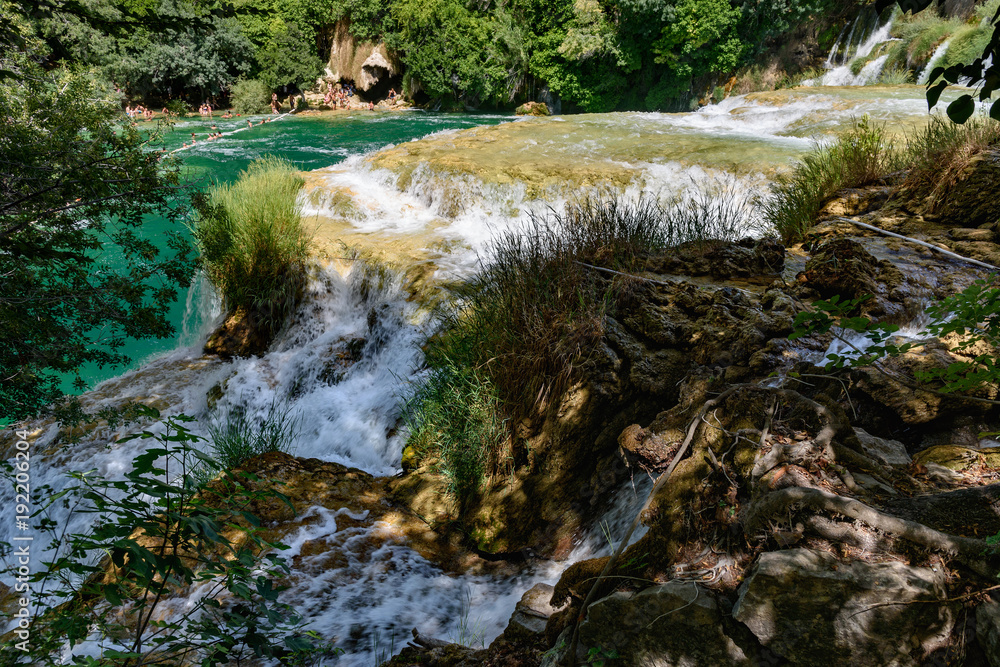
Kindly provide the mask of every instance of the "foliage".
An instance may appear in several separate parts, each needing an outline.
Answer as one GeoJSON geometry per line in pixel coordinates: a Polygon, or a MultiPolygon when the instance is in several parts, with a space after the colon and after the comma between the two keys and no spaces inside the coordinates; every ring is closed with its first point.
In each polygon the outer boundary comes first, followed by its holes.
{"type": "Polygon", "coordinates": [[[814,311],[799,313],[791,339],[834,331],[834,327],[864,334],[868,341],[863,347],[855,346],[854,353],[845,355],[828,354],[828,367],[840,368],[870,365],[885,357],[897,356],[924,345],[934,337],[950,341],[949,350],[971,360],[954,362],[947,367],[916,372],[917,379],[927,382],[941,382],[940,391],[947,393],[965,393],[975,391],[987,385],[1000,385],[1000,368],[997,364],[997,353],[1000,348],[1000,292],[995,275],[985,280],[978,280],[964,290],[932,305],[926,310],[932,321],[924,329],[927,339],[915,342],[897,342],[893,336],[900,327],[850,315],[867,297],[851,300],[842,300],[838,297],[813,303],[814,311]]]}
{"type": "Polygon", "coordinates": [[[14,52],[1,57],[3,68],[17,75],[0,80],[0,161],[4,166],[0,180],[0,342],[0,411],[5,417],[29,417],[61,395],[60,384],[63,374],[76,375],[82,364],[121,365],[130,360],[120,352],[126,338],[166,338],[175,334],[166,316],[179,288],[188,286],[194,268],[188,243],[178,234],[168,234],[168,252],[162,255],[141,230],[146,215],[155,214],[176,225],[185,214],[178,162],[155,151],[157,134],[142,134],[131,124],[122,122],[117,96],[88,77],[59,70],[44,73],[27,55],[14,52]]]}
{"type": "Polygon", "coordinates": [[[439,458],[441,471],[447,476],[451,493],[460,500],[467,500],[480,489],[485,476],[491,477],[503,471],[509,464],[507,455],[509,435],[495,387],[484,375],[474,369],[459,367],[450,363],[434,370],[428,380],[409,401],[404,412],[404,418],[409,430],[408,445],[414,447],[422,459],[439,458]]]}
{"type": "Polygon", "coordinates": [[[304,181],[297,170],[290,163],[274,158],[266,158],[253,162],[241,175],[237,182],[212,188],[207,197],[196,200],[198,219],[192,232],[197,240],[207,275],[223,299],[228,311],[253,313],[260,324],[276,332],[294,309],[303,285],[309,239],[302,225],[298,193],[304,181]]]}
{"type": "MultiPolygon", "coordinates": [[[[970,61],[935,67],[929,78],[927,88],[927,99],[930,109],[937,105],[941,95],[948,86],[956,84],[962,79],[967,79],[969,85],[976,89],[974,95],[967,93],[961,95],[948,105],[947,112],[949,118],[958,123],[965,123],[975,112],[975,98],[982,102],[990,100],[994,92],[1000,89],[1000,7],[986,23],[993,27],[991,35],[983,47],[979,56],[970,61]]],[[[901,10],[916,12],[922,11],[932,4],[932,0],[878,0],[875,4],[878,11],[897,3],[901,10]]],[[[1000,120],[1000,105],[994,102],[990,109],[990,116],[995,120],[1000,120]]]]}
{"type": "Polygon", "coordinates": [[[270,110],[271,96],[271,90],[264,82],[257,79],[246,79],[240,78],[232,86],[230,92],[230,104],[237,114],[249,115],[266,113],[270,110]]]}
{"type": "Polygon", "coordinates": [[[791,174],[780,176],[775,182],[770,194],[760,202],[765,218],[785,242],[801,240],[813,224],[820,209],[833,194],[844,188],[867,185],[897,170],[901,164],[901,154],[885,136],[884,127],[872,124],[867,115],[855,123],[854,127],[830,146],[818,148],[795,165],[791,174]]]}
{"type": "Polygon", "coordinates": [[[299,417],[292,414],[289,407],[273,401],[265,412],[260,416],[253,416],[245,406],[233,407],[213,419],[209,427],[209,437],[216,459],[224,469],[232,470],[237,468],[253,457],[270,452],[288,452],[291,443],[297,433],[299,425],[299,417]]]}
{"type": "Polygon", "coordinates": [[[304,90],[313,88],[317,79],[322,71],[323,63],[315,51],[314,45],[308,41],[298,24],[279,21],[274,24],[270,38],[263,48],[258,51],[257,59],[260,70],[259,78],[271,89],[283,88],[290,85],[295,89],[304,90]]]}
{"type": "Polygon", "coordinates": [[[155,441],[152,447],[136,457],[122,480],[105,480],[92,473],[71,473],[76,483],[58,492],[40,488],[41,509],[34,515],[42,531],[51,537],[50,560],[32,577],[35,607],[29,652],[5,649],[5,664],[65,665],[67,647],[72,653],[71,664],[134,666],[150,664],[180,664],[219,665],[250,658],[274,657],[313,649],[311,642],[296,631],[299,620],[289,606],[279,602],[277,580],[289,571],[278,556],[265,553],[283,546],[265,540],[258,520],[247,508],[271,498],[289,501],[275,491],[259,490],[256,476],[225,471],[208,485],[198,484],[192,474],[199,466],[216,464],[192,446],[200,439],[186,428],[184,416],[166,420],[162,433],[143,432],[136,437],[155,441]],[[80,514],[90,519],[87,533],[71,533],[51,519],[58,508],[69,512],[67,523],[80,514]],[[187,599],[183,609],[169,603],[177,595],[187,599]]]}

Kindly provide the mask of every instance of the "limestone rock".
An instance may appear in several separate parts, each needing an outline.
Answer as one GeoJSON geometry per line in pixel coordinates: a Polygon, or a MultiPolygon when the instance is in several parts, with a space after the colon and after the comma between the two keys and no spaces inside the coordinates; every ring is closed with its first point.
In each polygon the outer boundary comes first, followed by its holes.
{"type": "Polygon", "coordinates": [[[989,600],[976,608],[976,633],[978,641],[984,652],[990,665],[994,667],[1000,667],[1000,603],[994,600],[989,600]]]}
{"type": "Polygon", "coordinates": [[[769,650],[795,664],[854,667],[921,665],[925,656],[946,643],[955,624],[957,606],[946,602],[945,571],[909,566],[896,562],[874,564],[863,562],[841,563],[831,554],[805,549],[791,549],[763,554],[742,584],[733,613],[769,650]],[[943,600],[940,604],[905,604],[911,600],[943,600]]]}
{"type": "Polygon", "coordinates": [[[261,356],[266,353],[274,337],[274,332],[265,327],[255,324],[253,317],[245,311],[241,310],[229,315],[222,325],[210,335],[204,347],[204,353],[216,355],[224,359],[239,357],[261,356]]]}
{"type": "Polygon", "coordinates": [[[596,648],[606,653],[616,652],[620,658],[613,664],[640,667],[692,667],[724,665],[748,665],[752,664],[742,649],[725,633],[722,615],[713,595],[697,583],[673,580],[665,584],[650,587],[636,594],[617,592],[591,605],[586,619],[580,628],[580,642],[586,648],[596,648]]]}
{"type": "Polygon", "coordinates": [[[358,42],[350,32],[348,20],[340,20],[334,26],[330,36],[331,50],[325,78],[333,82],[344,80],[353,81],[358,90],[365,92],[372,92],[380,86],[387,92],[391,79],[399,78],[400,70],[384,43],[358,42]]]}
{"type": "Polygon", "coordinates": [[[994,195],[996,182],[1000,177],[1000,150],[992,147],[971,158],[961,173],[942,195],[935,198],[928,210],[924,212],[925,218],[935,218],[938,223],[974,228],[986,223],[996,222],[1000,217],[1000,203],[994,195]]]}
{"type": "Polygon", "coordinates": [[[516,115],[546,116],[550,115],[549,107],[543,102],[538,102],[530,101],[517,107],[515,111],[516,115]]]}
{"type": "Polygon", "coordinates": [[[888,465],[909,465],[912,460],[903,443],[896,440],[886,439],[877,437],[860,428],[853,428],[864,450],[868,455],[888,465]]]}
{"type": "Polygon", "coordinates": [[[524,593],[516,607],[503,634],[505,639],[510,640],[521,639],[544,636],[548,619],[566,606],[558,607],[553,607],[550,602],[554,589],[550,584],[539,583],[524,593]]]}

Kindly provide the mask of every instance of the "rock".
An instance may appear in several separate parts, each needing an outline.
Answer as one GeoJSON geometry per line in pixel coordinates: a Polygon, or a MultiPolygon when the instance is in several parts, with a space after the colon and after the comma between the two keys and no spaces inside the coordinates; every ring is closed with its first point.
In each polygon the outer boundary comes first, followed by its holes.
{"type": "Polygon", "coordinates": [[[816,217],[819,219],[838,216],[858,216],[880,208],[889,198],[892,188],[884,186],[878,186],[870,188],[848,189],[839,191],[823,208],[816,217]]]}
{"type": "Polygon", "coordinates": [[[995,239],[995,232],[991,229],[980,229],[958,228],[954,228],[948,231],[950,237],[957,241],[988,242],[993,242],[995,239]]]}
{"type": "Polygon", "coordinates": [[[524,593],[521,599],[517,604],[513,613],[503,634],[505,640],[511,641],[544,636],[548,620],[552,615],[565,608],[565,604],[561,607],[553,607],[550,602],[554,589],[550,584],[539,583],[524,593]]]}
{"type": "MultiPolygon", "coordinates": [[[[358,90],[374,94],[377,87],[379,93],[387,92],[393,80],[397,79],[401,73],[397,62],[383,42],[358,42],[350,32],[349,21],[341,19],[333,26],[332,31],[328,36],[331,47],[325,78],[334,83],[343,79],[354,82],[358,90]]],[[[378,93],[377,97],[384,96],[378,93]]]]}
{"type": "Polygon", "coordinates": [[[991,667],[1000,667],[1000,603],[991,599],[976,607],[976,633],[977,639],[984,652],[991,667]]]}
{"type": "Polygon", "coordinates": [[[549,107],[543,102],[538,102],[530,101],[517,107],[514,114],[521,116],[525,115],[540,116],[549,116],[550,114],[549,107]]]}
{"type": "Polygon", "coordinates": [[[864,450],[868,455],[888,465],[909,465],[912,460],[902,442],[877,437],[860,428],[853,428],[864,450]]]}
{"type": "Polygon", "coordinates": [[[972,157],[961,172],[948,187],[944,188],[942,194],[933,198],[928,210],[924,210],[924,217],[948,225],[974,228],[986,223],[996,222],[1000,217],[1000,201],[994,196],[995,184],[1000,178],[1000,149],[992,147],[972,157]]]}
{"type": "Polygon", "coordinates": [[[649,269],[657,273],[694,276],[708,275],[719,280],[764,278],[768,284],[780,274],[784,266],[785,247],[776,240],[768,238],[758,239],[746,238],[734,243],[696,242],[684,244],[649,261],[649,269]]]}
{"type": "Polygon", "coordinates": [[[725,633],[722,615],[712,593],[695,582],[673,580],[665,584],[650,587],[636,594],[617,592],[592,604],[580,629],[580,640],[586,656],[589,648],[598,658],[616,653],[619,658],[614,664],[650,667],[748,665],[752,664],[742,649],[725,633]]]}
{"type": "Polygon", "coordinates": [[[914,462],[921,465],[937,464],[947,469],[960,472],[974,467],[982,463],[982,457],[979,451],[964,447],[949,445],[938,445],[920,451],[913,458],[914,462]]]}
{"type": "Polygon", "coordinates": [[[907,312],[898,290],[905,282],[902,272],[886,260],[878,260],[858,242],[850,239],[839,238],[825,243],[813,252],[807,261],[804,270],[795,277],[799,283],[815,290],[824,300],[837,295],[843,300],[870,296],[858,308],[858,312],[876,319],[904,321],[917,314],[907,312]]]}
{"type": "Polygon", "coordinates": [[[260,326],[255,323],[253,317],[243,310],[239,310],[234,313],[230,314],[221,326],[210,335],[204,347],[204,353],[216,355],[224,359],[239,357],[261,356],[267,352],[276,332],[270,331],[268,327],[260,326]]]}
{"type": "Polygon", "coordinates": [[[745,624],[767,649],[795,664],[854,667],[919,665],[933,651],[947,644],[956,619],[958,607],[946,601],[946,573],[941,569],[911,567],[898,562],[872,564],[864,562],[841,563],[832,554],[805,549],[791,549],[762,554],[740,588],[732,616],[745,624]],[[925,603],[933,599],[942,600],[938,605],[925,603]],[[925,601],[920,604],[905,604],[915,600],[925,601]]]}

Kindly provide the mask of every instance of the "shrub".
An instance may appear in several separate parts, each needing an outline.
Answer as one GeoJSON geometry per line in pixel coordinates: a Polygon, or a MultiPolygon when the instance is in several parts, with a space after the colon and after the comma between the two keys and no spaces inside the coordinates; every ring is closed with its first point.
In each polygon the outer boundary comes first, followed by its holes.
{"type": "Polygon", "coordinates": [[[938,65],[946,67],[969,63],[981,56],[989,42],[993,32],[991,27],[969,26],[962,26],[951,35],[947,50],[938,65]]]}
{"type": "Polygon", "coordinates": [[[207,275],[224,300],[228,313],[249,313],[257,324],[276,333],[295,307],[304,282],[309,240],[302,225],[298,193],[304,181],[292,165],[276,158],[265,158],[252,163],[241,175],[237,182],[212,188],[207,197],[195,201],[199,216],[193,231],[199,246],[207,275]]]}
{"type": "Polygon", "coordinates": [[[233,109],[238,113],[248,115],[266,113],[270,111],[271,95],[272,91],[264,82],[256,79],[247,79],[241,78],[234,82],[230,90],[230,101],[233,109]]]}
{"type": "Polygon", "coordinates": [[[793,169],[792,173],[777,178],[770,194],[762,199],[760,203],[765,219],[786,242],[801,240],[813,224],[818,213],[829,198],[843,188],[859,187],[870,184],[898,169],[901,164],[901,155],[886,138],[883,126],[874,125],[866,116],[855,123],[854,127],[830,146],[819,148],[805,157],[793,169]]]}
{"type": "Polygon", "coordinates": [[[147,431],[136,437],[155,440],[154,446],[136,457],[122,480],[106,480],[89,473],[71,473],[77,484],[58,492],[44,486],[34,501],[42,508],[34,514],[40,532],[51,538],[47,562],[31,575],[34,610],[30,623],[31,635],[24,651],[5,646],[0,658],[2,664],[56,665],[71,664],[139,666],[150,664],[188,664],[217,665],[260,657],[278,657],[315,650],[309,640],[298,632],[300,620],[289,606],[278,601],[277,579],[289,573],[286,564],[265,552],[283,546],[264,540],[258,520],[245,509],[281,496],[273,491],[253,489],[257,479],[226,472],[205,486],[191,473],[211,459],[191,446],[200,439],[183,426],[190,418],[180,416],[167,421],[165,430],[157,436],[147,431]],[[55,505],[93,518],[86,533],[70,533],[49,518],[55,505]],[[85,655],[66,655],[86,642],[85,655]]]}

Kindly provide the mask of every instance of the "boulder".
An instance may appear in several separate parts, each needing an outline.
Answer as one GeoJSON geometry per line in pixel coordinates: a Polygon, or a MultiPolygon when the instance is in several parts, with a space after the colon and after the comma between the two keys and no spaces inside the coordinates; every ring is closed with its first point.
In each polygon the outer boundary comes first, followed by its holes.
{"type": "Polygon", "coordinates": [[[982,648],[991,667],[1000,667],[1000,603],[991,599],[976,607],[976,635],[979,643],[982,648]]]}
{"type": "Polygon", "coordinates": [[[550,602],[554,589],[550,584],[539,583],[524,593],[521,599],[517,604],[513,613],[503,634],[504,638],[511,641],[538,638],[544,637],[548,619],[566,606],[558,607],[553,607],[550,602]]]}
{"type": "Polygon", "coordinates": [[[549,116],[550,114],[549,107],[543,102],[538,102],[530,101],[517,107],[515,111],[515,115],[549,116]]]}
{"type": "Polygon", "coordinates": [[[325,78],[333,82],[344,80],[353,81],[358,90],[368,93],[381,86],[381,90],[388,90],[390,80],[398,78],[401,73],[395,60],[382,42],[358,42],[350,32],[350,23],[345,20],[340,20],[334,25],[330,37],[331,50],[325,78]]]}
{"type": "Polygon", "coordinates": [[[828,553],[804,548],[763,553],[740,588],[733,616],[747,627],[768,650],[796,664],[851,667],[920,665],[930,653],[947,644],[958,614],[956,603],[946,601],[946,573],[940,568],[910,567],[899,562],[869,563],[860,561],[844,563],[828,553]],[[918,600],[922,604],[906,604],[918,600]]]}
{"type": "Polygon", "coordinates": [[[1000,203],[994,195],[995,184],[1000,177],[1000,149],[990,148],[970,158],[968,162],[961,171],[939,195],[930,199],[924,211],[924,217],[943,224],[973,228],[988,223],[993,223],[1000,219],[1000,203]]]}
{"type": "Polygon", "coordinates": [[[640,667],[690,667],[726,665],[736,666],[753,664],[739,645],[726,634],[721,611],[712,593],[695,582],[675,580],[651,587],[638,593],[616,592],[590,606],[586,619],[580,626],[580,640],[585,656],[606,657],[619,656],[613,664],[640,667]]]}
{"type": "Polygon", "coordinates": [[[865,453],[874,458],[888,465],[900,465],[905,466],[910,464],[912,460],[905,447],[900,441],[876,437],[861,428],[854,428],[855,433],[865,453]]]}

